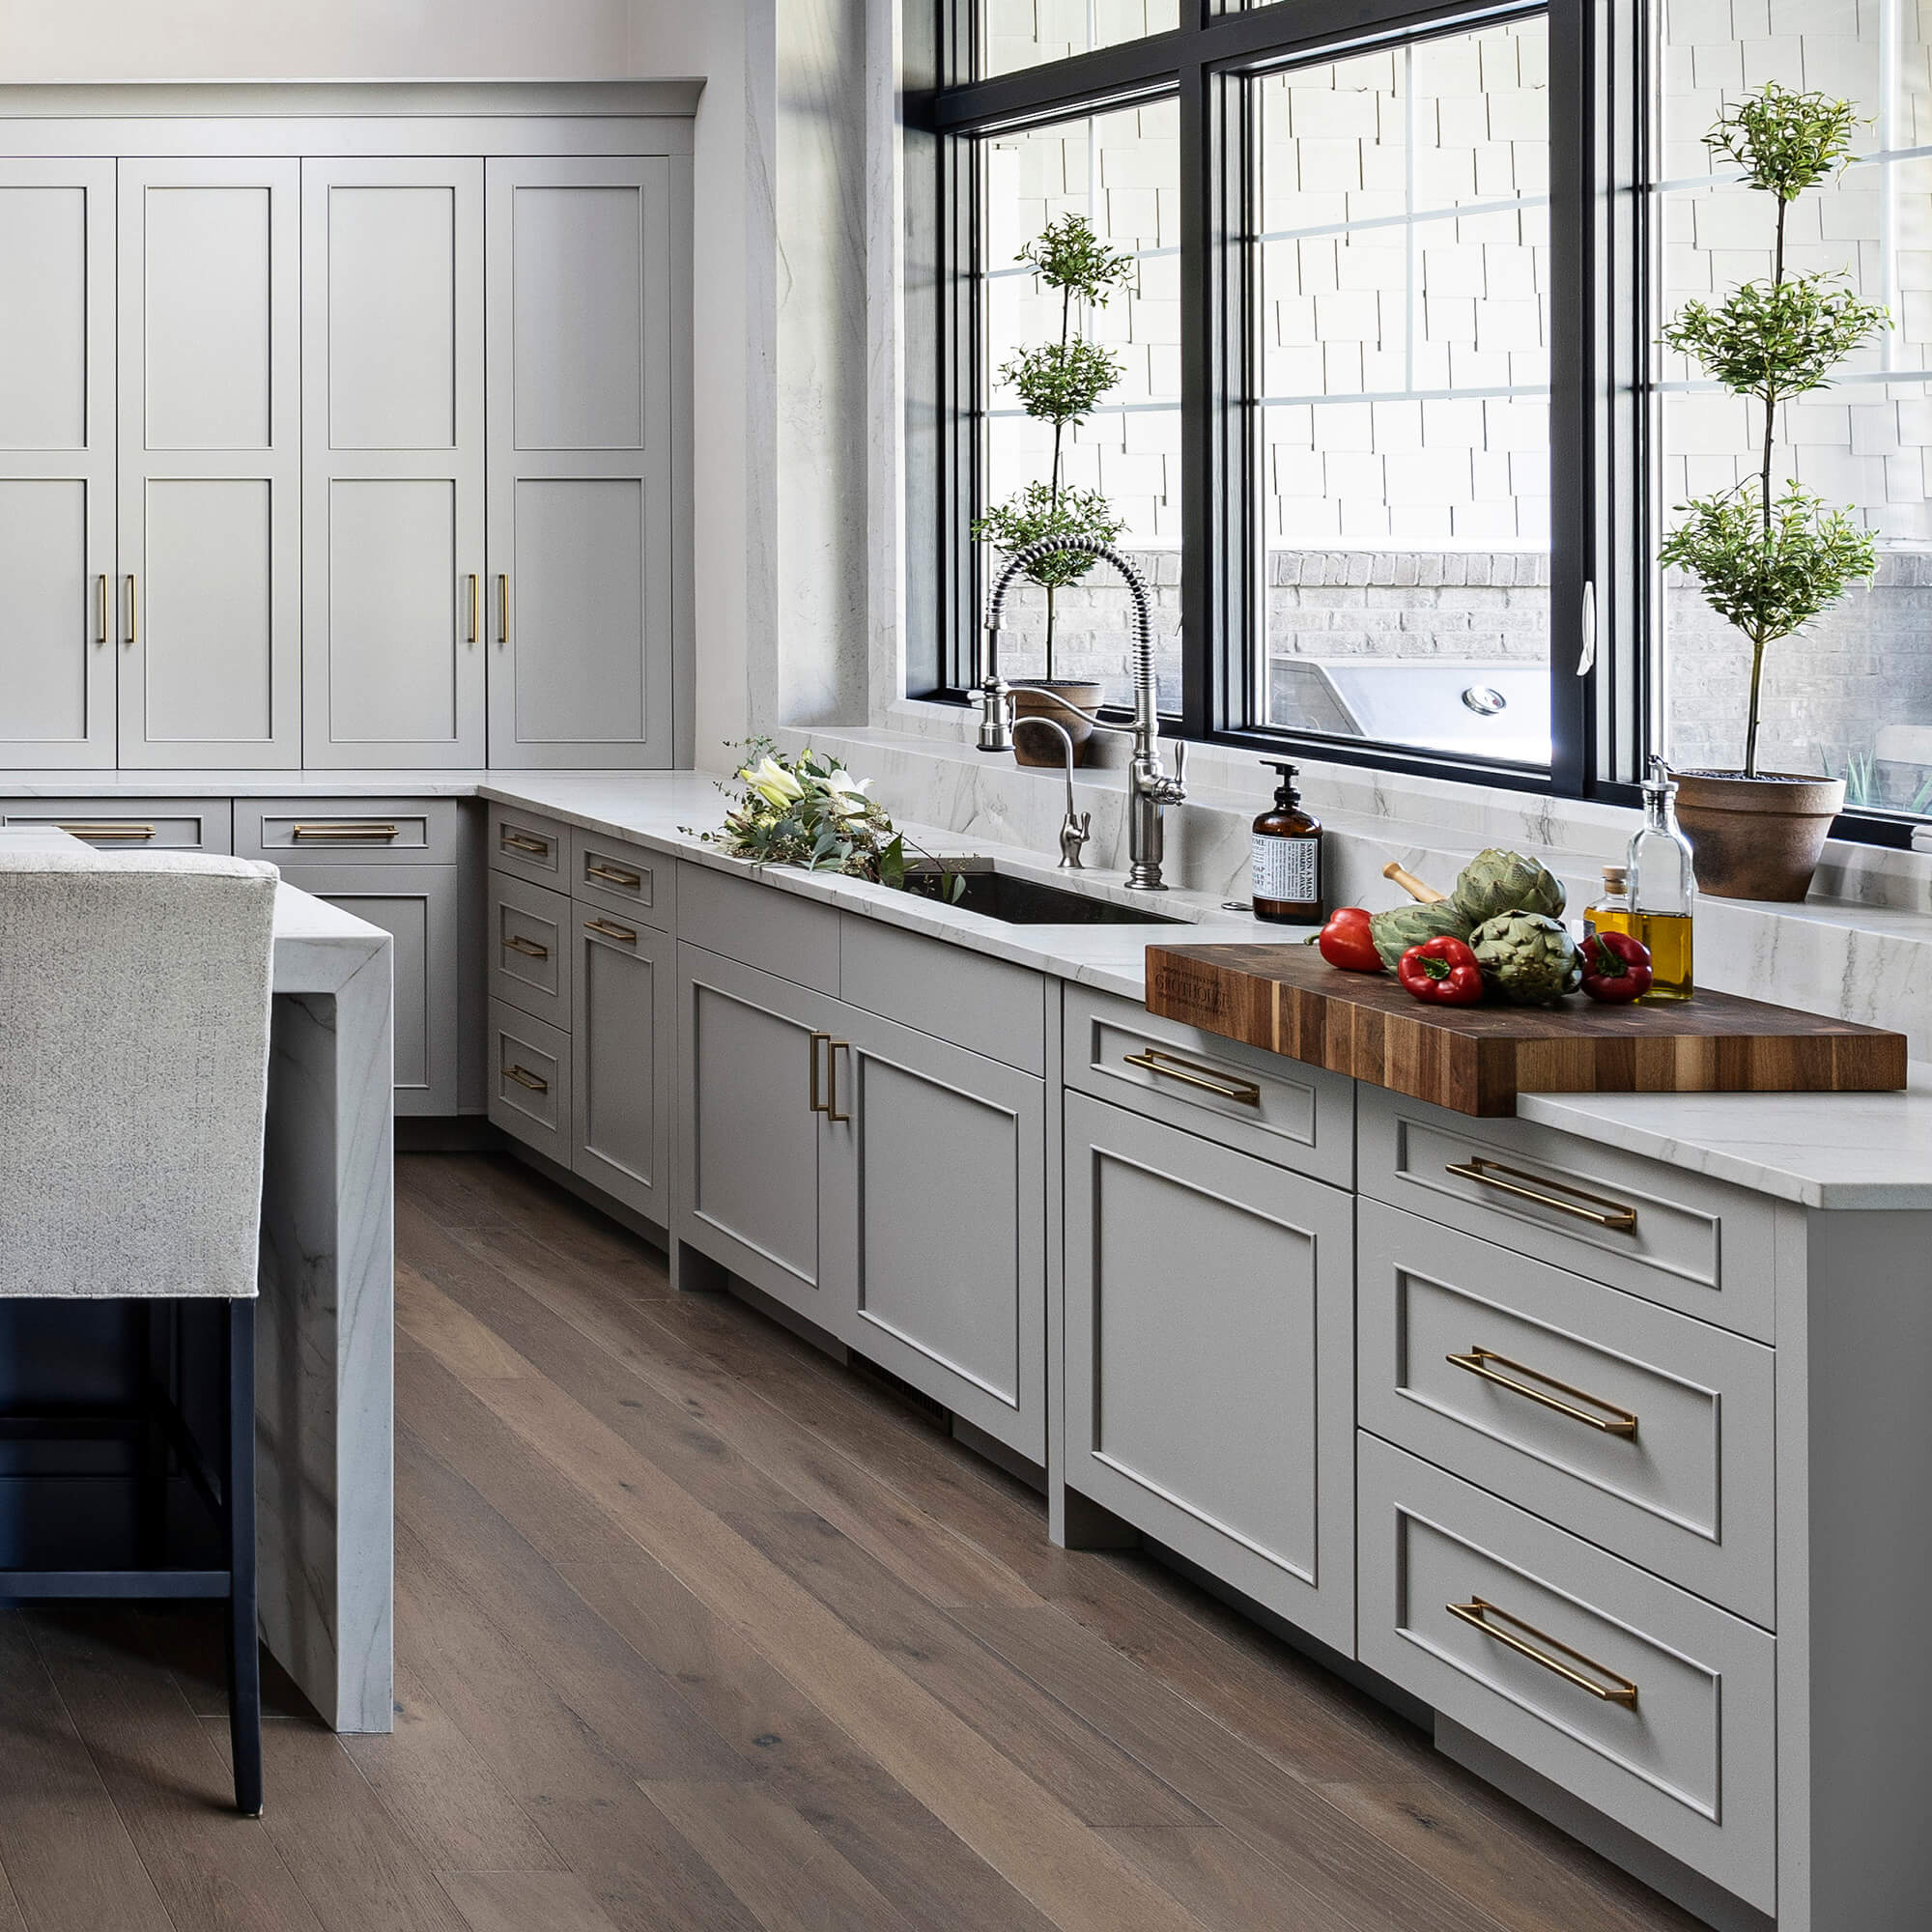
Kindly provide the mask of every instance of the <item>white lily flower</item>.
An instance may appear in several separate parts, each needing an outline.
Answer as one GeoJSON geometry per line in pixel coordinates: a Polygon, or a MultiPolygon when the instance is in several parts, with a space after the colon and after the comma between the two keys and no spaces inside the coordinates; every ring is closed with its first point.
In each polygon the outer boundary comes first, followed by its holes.
{"type": "Polygon", "coordinates": [[[740,770],[739,778],[775,808],[781,810],[804,796],[804,791],[797,779],[768,754],[754,767],[749,766],[740,770]]]}

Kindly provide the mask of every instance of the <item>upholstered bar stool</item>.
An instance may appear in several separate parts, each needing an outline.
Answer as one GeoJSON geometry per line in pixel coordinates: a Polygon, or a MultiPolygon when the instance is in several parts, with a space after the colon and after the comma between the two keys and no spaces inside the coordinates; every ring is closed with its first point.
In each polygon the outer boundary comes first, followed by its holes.
{"type": "MultiPolygon", "coordinates": [[[[69,1310],[48,1370],[87,1395],[109,1389],[112,1401],[25,1399],[0,1417],[0,1441],[42,1447],[116,1441],[133,1508],[106,1512],[105,1524],[60,1522],[51,1561],[19,1525],[33,1511],[14,1511],[13,1567],[0,1569],[0,1598],[224,1598],[236,1806],[247,1816],[262,1810],[254,1487],[254,1323],[270,1027],[274,867],[232,859],[159,853],[109,857],[77,845],[12,844],[0,834],[0,1302],[35,1300],[51,1321],[54,1303],[124,1303],[99,1311],[104,1371],[71,1360],[95,1332],[84,1311],[69,1310]],[[219,1330],[220,1386],[189,1398],[183,1338],[195,1324],[219,1330]],[[128,1567],[71,1556],[99,1527],[106,1557],[128,1555],[128,1567]],[[188,1526],[170,1520],[171,1498],[188,1526]]],[[[40,1368],[27,1349],[9,1366],[11,1387],[40,1368]]]]}

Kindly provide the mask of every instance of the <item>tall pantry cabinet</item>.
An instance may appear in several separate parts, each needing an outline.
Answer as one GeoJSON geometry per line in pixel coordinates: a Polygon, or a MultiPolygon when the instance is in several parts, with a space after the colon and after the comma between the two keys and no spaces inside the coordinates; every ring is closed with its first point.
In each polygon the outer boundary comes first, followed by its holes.
{"type": "Polygon", "coordinates": [[[0,90],[0,768],[339,769],[668,767],[689,756],[688,422],[689,88],[510,86],[0,90]]]}

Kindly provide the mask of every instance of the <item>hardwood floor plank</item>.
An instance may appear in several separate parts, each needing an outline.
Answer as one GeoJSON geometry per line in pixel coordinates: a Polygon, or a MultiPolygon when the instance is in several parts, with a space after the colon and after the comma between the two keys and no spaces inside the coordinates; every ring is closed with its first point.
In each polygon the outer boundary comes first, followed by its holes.
{"type": "Polygon", "coordinates": [[[15,1920],[38,1932],[170,1932],[170,1921],[159,1895],[34,1644],[20,1612],[0,1612],[0,1848],[15,1920]]]}
{"type": "MultiPolygon", "coordinates": [[[[273,1801],[263,1813],[267,1832],[323,1925],[330,1932],[465,1932],[464,1920],[419,1850],[359,1773],[333,1733],[317,1723],[290,1721],[264,1727],[264,1784],[273,1801]]],[[[203,1719],[212,1747],[228,1763],[226,1719],[203,1719]]]]}
{"type": "Polygon", "coordinates": [[[229,1770],[170,1677],[141,1655],[140,1623],[122,1609],[63,1608],[34,1611],[30,1620],[33,1640],[173,1921],[195,1932],[320,1932],[321,1923],[262,1822],[236,1816],[229,1770]]]}
{"type": "Polygon", "coordinates": [[[908,1932],[908,1920],[793,1809],[753,1785],[658,1782],[645,1785],[646,1794],[724,1878],[768,1932],[908,1932]]]}
{"type": "Polygon", "coordinates": [[[0,1932],[27,1932],[26,1923],[3,1862],[0,1862],[0,1932]]]}
{"type": "Polygon", "coordinates": [[[838,1708],[841,1722],[906,1788],[1069,1932],[1190,1926],[1191,1917],[1092,1833],[1057,1797],[1034,1783],[959,1719],[905,1677],[682,1488],[668,1482],[630,1442],[543,1375],[515,1379],[465,1378],[459,1348],[443,1360],[466,1385],[604,1509],[614,1524],[684,1579],[711,1606],[733,1621],[814,1701],[838,1708]]]}
{"type": "Polygon", "coordinates": [[[443,1332],[445,1348],[468,1348],[475,1351],[475,1359],[466,1364],[468,1372],[480,1378],[515,1378],[526,1373],[522,1357],[492,1330],[473,1321],[457,1320],[461,1313],[443,1293],[409,1263],[397,1262],[395,1291],[399,1310],[406,1306],[413,1333],[443,1332]]]}
{"type": "Polygon", "coordinates": [[[397,1357],[399,1398],[419,1435],[448,1466],[461,1466],[503,1527],[482,1552],[506,1590],[522,1590],[530,1555],[546,1557],[590,1605],[680,1689],[780,1798],[800,1811],[917,1926],[934,1932],[1045,1932],[1048,1921],[999,1874],[927,1811],[748,1641],[636,1544],[612,1533],[607,1517],[406,1337],[397,1357]]]}
{"type": "Polygon", "coordinates": [[[1360,1932],[1363,1922],[1350,1908],[1285,1875],[1277,1865],[1256,1857],[1249,1845],[1222,1827],[1210,1825],[1179,1828],[1126,1828],[1111,1830],[1105,1834],[1115,1846],[1187,1905],[1202,1922],[1221,1932],[1360,1932]]]}
{"type": "Polygon", "coordinates": [[[411,1669],[399,1665],[396,1675],[394,1732],[350,1736],[341,1741],[350,1758],[435,1871],[447,1874],[477,1871],[556,1873],[564,1863],[527,1813],[514,1802],[470,1743],[443,1712],[411,1669]]]}
{"type": "Polygon", "coordinates": [[[441,1881],[471,1932],[616,1932],[612,1920],[575,1873],[514,1873],[468,1872],[445,1874],[441,1881]]]}

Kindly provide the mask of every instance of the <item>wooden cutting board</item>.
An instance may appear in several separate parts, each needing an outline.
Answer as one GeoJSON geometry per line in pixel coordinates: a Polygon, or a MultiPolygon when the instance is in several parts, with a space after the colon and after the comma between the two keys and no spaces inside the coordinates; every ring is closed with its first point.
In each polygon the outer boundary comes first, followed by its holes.
{"type": "Polygon", "coordinates": [[[1392,976],[1345,973],[1328,965],[1311,945],[1240,945],[1148,948],[1146,1002],[1149,1011],[1466,1114],[1512,1115],[1518,1092],[1852,1092],[1902,1090],[1907,1080],[1907,1039],[1901,1035],[1711,991],[1669,1005],[1609,1006],[1575,996],[1556,1009],[1427,1006],[1402,990],[1392,976]]]}

